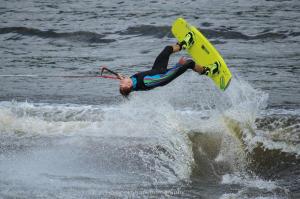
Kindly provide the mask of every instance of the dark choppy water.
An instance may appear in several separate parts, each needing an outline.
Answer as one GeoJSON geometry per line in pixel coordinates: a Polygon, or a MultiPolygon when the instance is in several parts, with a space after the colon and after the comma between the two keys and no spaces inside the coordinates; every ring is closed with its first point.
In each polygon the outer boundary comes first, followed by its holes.
{"type": "MultiPolygon", "coordinates": [[[[219,0],[207,1],[136,1],[132,0],[124,1],[8,1],[2,0],[0,6],[0,38],[1,42],[0,91],[0,198],[142,198],[300,198],[300,69],[299,65],[300,23],[300,3],[296,0],[278,1],[274,0],[248,1],[244,0],[224,1],[219,0]],[[100,65],[107,65],[120,72],[129,74],[149,68],[163,47],[175,41],[170,32],[170,25],[180,15],[196,26],[212,41],[224,57],[234,76],[231,86],[225,93],[218,91],[209,80],[188,72],[171,84],[149,92],[134,93],[128,102],[118,94],[118,83],[112,80],[95,78],[64,78],[44,77],[50,75],[96,75],[100,65]],[[3,75],[21,75],[25,74],[41,75],[43,77],[3,77],[3,75]]],[[[184,52],[170,58],[174,64],[184,52]]]]}

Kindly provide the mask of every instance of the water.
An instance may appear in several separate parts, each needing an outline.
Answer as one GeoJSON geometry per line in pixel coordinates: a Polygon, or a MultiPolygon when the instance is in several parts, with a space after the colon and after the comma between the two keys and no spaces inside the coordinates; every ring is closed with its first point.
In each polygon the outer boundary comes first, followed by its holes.
{"type": "MultiPolygon", "coordinates": [[[[0,77],[0,198],[7,198],[218,198],[300,198],[300,193],[300,93],[299,66],[300,4],[297,0],[281,1],[222,1],[218,0],[208,1],[113,1],[6,1],[0,3],[0,21],[1,56],[0,75],[42,75],[38,77],[0,77]],[[235,77],[226,92],[218,91],[208,79],[189,71],[167,86],[150,91],[133,93],[128,101],[123,99],[118,92],[118,81],[96,78],[62,78],[45,76],[70,75],[97,75],[101,65],[106,65],[115,70],[128,75],[148,69],[164,46],[176,42],[170,31],[171,23],[180,16],[200,28],[222,54],[235,77]]],[[[172,65],[185,53],[181,52],[170,59],[172,65]]]]}

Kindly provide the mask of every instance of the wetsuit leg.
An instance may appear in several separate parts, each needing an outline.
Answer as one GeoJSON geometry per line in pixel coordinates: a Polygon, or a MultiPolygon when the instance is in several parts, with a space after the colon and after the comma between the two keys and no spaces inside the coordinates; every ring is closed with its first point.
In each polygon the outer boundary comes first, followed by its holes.
{"type": "Polygon", "coordinates": [[[170,55],[173,53],[173,47],[171,46],[166,46],[162,52],[158,55],[153,65],[152,70],[156,70],[159,74],[160,73],[166,72],[169,60],[170,55]]]}
{"type": "Polygon", "coordinates": [[[148,75],[144,77],[144,83],[147,89],[152,89],[159,86],[163,86],[169,83],[178,77],[185,72],[186,72],[187,69],[193,69],[195,66],[195,62],[191,60],[189,60],[183,65],[179,65],[179,64],[174,67],[167,70],[168,71],[163,74],[157,75],[148,75]]]}
{"type": "Polygon", "coordinates": [[[168,69],[167,68],[170,55],[173,53],[173,47],[171,46],[167,46],[157,57],[151,70],[138,73],[132,76],[132,78],[135,78],[137,82],[136,85],[135,90],[149,90],[159,86],[163,86],[169,83],[176,78],[182,74],[188,69],[193,69],[195,66],[195,62],[191,60],[187,61],[185,64],[181,65],[182,64],[177,64],[175,67],[168,69]]]}

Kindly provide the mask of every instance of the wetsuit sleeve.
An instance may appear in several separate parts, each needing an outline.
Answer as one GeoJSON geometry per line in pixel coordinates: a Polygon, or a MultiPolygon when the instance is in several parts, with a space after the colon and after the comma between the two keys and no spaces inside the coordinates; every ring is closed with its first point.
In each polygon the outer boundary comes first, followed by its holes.
{"type": "Polygon", "coordinates": [[[132,89],[133,91],[137,90],[137,75],[136,74],[130,77],[130,78],[132,81],[132,89]]]}

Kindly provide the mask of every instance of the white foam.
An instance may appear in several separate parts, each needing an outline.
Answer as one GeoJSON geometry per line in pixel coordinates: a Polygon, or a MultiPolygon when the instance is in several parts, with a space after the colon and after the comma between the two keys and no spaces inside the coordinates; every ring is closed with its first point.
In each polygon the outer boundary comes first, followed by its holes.
{"type": "Polygon", "coordinates": [[[247,196],[243,196],[243,191],[239,191],[238,193],[228,193],[224,194],[219,198],[222,199],[284,199],[287,197],[271,196],[256,196],[250,197],[246,195],[247,196]]]}
{"type": "Polygon", "coordinates": [[[248,199],[250,198],[255,199],[268,199],[270,198],[275,199],[286,198],[286,195],[289,191],[277,185],[278,184],[274,181],[268,180],[263,180],[256,176],[252,176],[252,177],[246,174],[243,174],[239,172],[235,172],[235,173],[223,175],[221,183],[223,184],[232,185],[237,185],[242,186],[240,187],[238,192],[234,193],[226,193],[221,196],[220,199],[237,199],[235,198],[248,199]],[[253,193],[253,189],[257,189],[256,193],[253,193]],[[250,191],[252,196],[248,196],[250,191]],[[270,193],[266,196],[265,197],[267,191],[268,192],[270,193]],[[280,194],[275,192],[279,190],[280,194]]]}
{"type": "MultiPolygon", "coordinates": [[[[149,151],[136,149],[142,161],[140,164],[146,168],[155,166],[154,173],[151,179],[160,183],[168,182],[168,183],[189,178],[191,171],[193,160],[190,142],[187,136],[183,133],[177,113],[168,102],[161,102],[160,98],[154,97],[149,103],[145,102],[145,97],[135,96],[129,101],[125,101],[117,107],[111,107],[105,108],[97,106],[73,105],[70,104],[64,105],[12,102],[4,102],[0,104],[0,133],[12,136],[17,135],[19,138],[33,135],[46,136],[54,135],[78,137],[82,136],[97,137],[123,137],[135,139],[140,137],[143,141],[140,145],[145,145],[146,149],[152,149],[149,151]],[[165,155],[163,151],[159,151],[155,152],[156,146],[160,146],[169,155],[165,155]],[[88,115],[89,114],[95,116],[95,118],[88,115]]],[[[73,139],[76,144],[80,144],[80,142],[73,139]]],[[[124,142],[126,142],[131,139],[125,139],[124,142]]],[[[126,146],[131,144],[129,142],[126,146]]]]}
{"type": "Polygon", "coordinates": [[[79,107],[80,106],[60,105],[38,104],[14,102],[2,102],[0,108],[0,132],[2,133],[24,135],[45,135],[66,134],[77,132],[90,126],[96,125],[94,124],[99,122],[97,121],[90,121],[83,119],[85,111],[93,109],[89,106],[85,106],[79,107]]]}
{"type": "Polygon", "coordinates": [[[268,191],[271,191],[277,188],[279,188],[278,187],[274,181],[269,181],[263,180],[257,177],[252,177],[245,175],[241,175],[241,173],[236,173],[232,174],[226,174],[222,176],[222,180],[221,183],[224,184],[236,184],[248,187],[256,188],[260,189],[264,189],[268,191]]]}
{"type": "Polygon", "coordinates": [[[151,93],[145,93],[145,95],[138,95],[132,96],[130,101],[126,101],[120,105],[118,110],[111,111],[103,113],[104,121],[98,130],[107,135],[147,138],[155,140],[153,144],[162,146],[167,151],[174,156],[173,160],[161,153],[159,159],[157,159],[152,154],[142,153],[141,157],[144,163],[150,162],[156,159],[157,162],[156,166],[156,170],[164,176],[167,177],[169,182],[180,179],[185,179],[189,178],[193,161],[192,153],[189,140],[183,132],[185,128],[182,128],[180,118],[172,106],[166,101],[161,100],[159,95],[151,95],[151,93]],[[176,176],[170,172],[169,168],[176,172],[176,176]],[[169,165],[166,167],[162,165],[169,165]]]}

